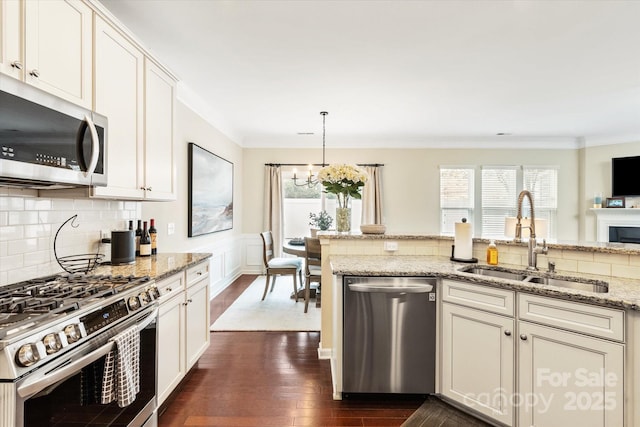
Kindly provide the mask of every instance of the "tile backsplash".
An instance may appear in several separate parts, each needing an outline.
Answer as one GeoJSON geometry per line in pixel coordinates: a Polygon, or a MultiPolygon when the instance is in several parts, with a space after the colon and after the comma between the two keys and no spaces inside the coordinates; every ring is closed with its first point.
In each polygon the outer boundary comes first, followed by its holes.
{"type": "Polygon", "coordinates": [[[100,246],[101,231],[123,229],[127,227],[128,221],[141,218],[141,202],[81,199],[46,198],[38,197],[37,190],[10,189],[0,187],[0,286],[29,279],[62,272],[54,254],[54,238],[61,225],[73,215],[78,215],[75,228],[71,226],[72,222],[67,223],[59,232],[56,248],[59,256],[83,254],[105,253],[104,245],[100,246]]]}

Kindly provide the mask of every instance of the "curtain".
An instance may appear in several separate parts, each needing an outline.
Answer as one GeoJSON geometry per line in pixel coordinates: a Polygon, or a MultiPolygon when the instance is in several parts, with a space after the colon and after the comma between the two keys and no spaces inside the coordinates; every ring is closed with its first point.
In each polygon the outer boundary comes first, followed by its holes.
{"type": "Polygon", "coordinates": [[[283,229],[283,212],[282,185],[281,170],[279,166],[265,166],[264,209],[263,219],[264,217],[263,231],[271,231],[273,236],[274,256],[278,257],[282,255],[283,229]]]}
{"type": "Polygon", "coordinates": [[[383,224],[382,205],[381,182],[381,166],[364,166],[363,169],[369,174],[369,179],[362,189],[362,207],[361,224],[383,224]]]}

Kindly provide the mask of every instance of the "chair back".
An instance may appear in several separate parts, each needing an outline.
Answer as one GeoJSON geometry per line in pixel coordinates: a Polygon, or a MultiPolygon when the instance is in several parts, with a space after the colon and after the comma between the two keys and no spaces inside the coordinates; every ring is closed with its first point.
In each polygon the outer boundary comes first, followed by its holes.
{"type": "Polygon", "coordinates": [[[305,237],[305,241],[306,275],[320,275],[316,273],[318,272],[311,273],[309,267],[314,266],[321,267],[321,247],[319,238],[315,238],[305,237]]]}
{"type": "Polygon", "coordinates": [[[263,243],[263,261],[266,269],[270,260],[274,258],[273,240],[271,231],[261,232],[261,236],[263,243]]]}

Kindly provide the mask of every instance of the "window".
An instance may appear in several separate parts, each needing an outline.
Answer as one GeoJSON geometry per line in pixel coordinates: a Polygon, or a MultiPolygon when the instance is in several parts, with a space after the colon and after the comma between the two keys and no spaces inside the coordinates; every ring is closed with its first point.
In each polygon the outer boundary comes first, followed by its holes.
{"type": "MultiPolygon", "coordinates": [[[[454,224],[465,217],[474,224],[474,230],[481,230],[473,235],[489,238],[505,238],[504,221],[507,216],[517,216],[517,197],[521,190],[526,189],[533,195],[536,218],[548,220],[548,237],[556,237],[557,191],[557,179],[558,171],[556,167],[540,166],[483,166],[478,173],[474,167],[441,167],[440,171],[441,235],[454,234],[454,224]],[[480,175],[480,188],[476,190],[473,179],[476,172],[480,175]],[[474,200],[473,195],[475,190],[479,196],[474,200]]],[[[522,217],[530,217],[530,206],[526,198],[522,207],[522,217]]]]}
{"type": "Polygon", "coordinates": [[[461,218],[467,218],[468,222],[473,223],[474,193],[474,176],[475,172],[474,168],[443,168],[440,169],[440,192],[441,222],[440,229],[442,234],[449,234],[453,235],[456,222],[460,222],[461,218]]]}
{"type": "MultiPolygon", "coordinates": [[[[282,174],[284,230],[284,237],[287,239],[298,237],[310,236],[310,232],[309,217],[310,213],[317,213],[325,209],[333,219],[333,223],[332,228],[335,228],[335,209],[337,205],[337,200],[334,194],[327,194],[323,192],[323,186],[319,184],[312,188],[305,186],[296,186],[293,182],[293,169],[283,169],[282,174]]],[[[361,200],[356,200],[352,198],[350,203],[351,205],[351,230],[359,230],[361,219],[361,215],[362,207],[361,200]]]]}

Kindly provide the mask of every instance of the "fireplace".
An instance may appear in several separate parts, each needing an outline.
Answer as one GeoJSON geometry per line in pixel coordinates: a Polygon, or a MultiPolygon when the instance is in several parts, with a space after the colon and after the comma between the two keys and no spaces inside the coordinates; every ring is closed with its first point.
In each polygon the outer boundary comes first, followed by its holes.
{"type": "Polygon", "coordinates": [[[605,208],[601,209],[592,209],[597,217],[597,240],[600,242],[610,242],[631,243],[640,244],[640,209],[630,208],[605,208]]]}

